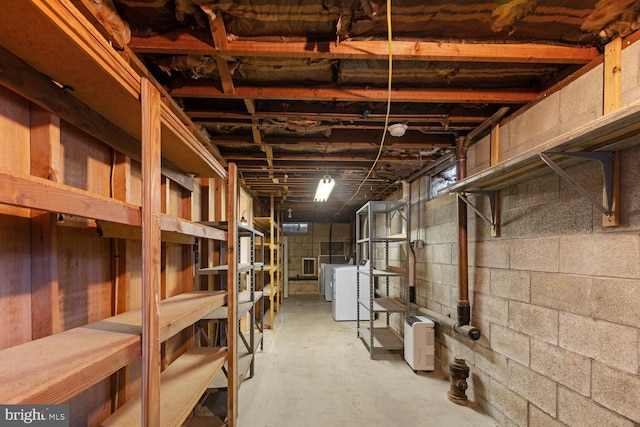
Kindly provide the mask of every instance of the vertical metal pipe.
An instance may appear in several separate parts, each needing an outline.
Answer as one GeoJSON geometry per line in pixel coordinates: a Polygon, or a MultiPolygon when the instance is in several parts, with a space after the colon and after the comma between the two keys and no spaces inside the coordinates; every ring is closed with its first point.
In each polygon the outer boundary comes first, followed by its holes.
{"type": "MultiPolygon", "coordinates": [[[[467,222],[467,208],[465,203],[458,196],[457,200],[458,232],[458,271],[459,275],[458,288],[458,293],[457,320],[459,325],[466,325],[470,324],[470,306],[468,294],[468,245],[467,222]]],[[[466,178],[466,171],[467,149],[465,145],[465,137],[457,137],[456,142],[456,159],[457,179],[461,180],[466,178]]]]}

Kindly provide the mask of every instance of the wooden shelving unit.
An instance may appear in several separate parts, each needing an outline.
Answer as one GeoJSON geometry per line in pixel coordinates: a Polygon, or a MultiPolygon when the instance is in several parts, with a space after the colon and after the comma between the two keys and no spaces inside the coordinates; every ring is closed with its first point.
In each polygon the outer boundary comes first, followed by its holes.
{"type": "Polygon", "coordinates": [[[274,203],[272,194],[271,203],[270,216],[266,217],[254,217],[253,221],[256,228],[263,231],[265,237],[264,242],[264,273],[267,277],[265,279],[266,283],[263,290],[264,296],[264,312],[266,317],[268,311],[268,322],[264,326],[273,330],[275,318],[279,311],[282,300],[282,262],[281,239],[281,229],[275,218],[274,203]]]}
{"type": "MultiPolygon", "coordinates": [[[[47,214],[43,235],[52,242],[37,257],[47,259],[50,280],[40,287],[32,304],[48,310],[21,314],[21,321],[33,322],[34,339],[0,349],[0,400],[4,403],[56,403],[83,398],[84,391],[114,374],[126,392],[121,395],[116,388],[100,408],[118,407],[101,425],[178,426],[188,417],[205,390],[230,356],[237,355],[236,340],[231,340],[226,348],[193,348],[193,324],[225,303],[235,311],[236,291],[193,291],[191,245],[199,238],[219,240],[235,239],[235,234],[191,221],[195,178],[229,180],[225,166],[215,159],[193,126],[175,112],[170,100],[163,100],[161,91],[114,49],[69,0],[26,2],[19,7],[5,2],[0,4],[4,24],[0,36],[0,67],[4,71],[0,84],[16,96],[42,110],[52,123],[46,136],[41,129],[31,128],[31,147],[34,159],[46,151],[48,156],[38,161],[50,162],[39,172],[32,163],[31,171],[0,162],[0,202],[6,222],[18,223],[25,217],[47,214]],[[114,294],[112,316],[90,313],[81,299],[61,314],[59,307],[58,281],[69,280],[56,259],[58,230],[66,217],[80,218],[85,230],[77,233],[81,237],[92,231],[113,242],[114,259],[102,264],[112,264],[114,284],[135,275],[141,284],[142,295],[114,294]],[[105,193],[89,185],[94,177],[87,171],[87,189],[65,183],[64,178],[55,176],[60,163],[74,161],[59,155],[62,132],[78,132],[106,146],[113,159],[102,163],[113,172],[117,165],[124,164],[125,191],[120,191],[113,182],[105,193]],[[67,329],[65,314],[77,311],[103,319],[67,329]],[[125,371],[139,369],[140,382],[134,383],[125,371]],[[130,182],[140,183],[133,195],[130,182]],[[36,324],[48,326],[48,331],[36,329],[36,324]],[[141,358],[140,368],[129,366],[141,358]],[[120,310],[130,304],[140,308],[120,310]],[[180,207],[170,207],[176,198],[180,207]],[[140,173],[132,178],[132,168],[140,173]]],[[[87,272],[74,278],[76,288],[88,287],[98,281],[87,272]]],[[[235,425],[237,393],[229,394],[229,426],[235,425]]],[[[64,253],[82,258],[81,249],[70,247],[64,253]]],[[[234,222],[238,212],[229,209],[226,216],[234,222]]],[[[109,256],[109,251],[93,255],[97,259],[109,256]]],[[[235,372],[236,362],[229,362],[230,372],[235,372]]],[[[229,325],[235,325],[236,316],[229,316],[229,325]]],[[[14,150],[30,150],[23,146],[14,150]]]]}

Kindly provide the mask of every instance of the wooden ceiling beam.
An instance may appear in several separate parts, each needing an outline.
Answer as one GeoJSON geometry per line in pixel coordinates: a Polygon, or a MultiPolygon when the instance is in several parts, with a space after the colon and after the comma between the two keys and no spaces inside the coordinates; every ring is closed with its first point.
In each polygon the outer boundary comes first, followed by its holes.
{"type": "MultiPolygon", "coordinates": [[[[204,122],[208,119],[231,120],[250,120],[254,119],[265,120],[279,120],[283,121],[302,120],[308,120],[354,122],[384,122],[386,118],[386,114],[369,114],[365,117],[361,114],[351,114],[312,112],[256,112],[249,114],[235,113],[223,111],[185,109],[185,113],[195,122],[204,122]]],[[[389,121],[399,121],[417,123],[439,123],[443,122],[454,123],[483,123],[489,116],[460,116],[445,114],[430,114],[389,114],[389,121]]]]}
{"type": "MultiPolygon", "coordinates": [[[[378,145],[362,142],[346,142],[342,143],[338,142],[309,142],[301,141],[295,144],[295,147],[316,148],[329,152],[335,150],[357,150],[362,151],[364,150],[373,152],[378,150],[378,145]]],[[[391,144],[384,143],[387,149],[404,149],[409,150],[413,149],[450,148],[454,148],[454,144],[443,142],[431,142],[427,143],[421,142],[395,142],[391,144]]],[[[252,143],[245,143],[234,141],[226,141],[214,140],[217,147],[234,148],[251,147],[252,143]]],[[[270,147],[276,149],[283,149],[292,148],[290,144],[269,143],[270,147]]]]}
{"type": "MultiPolygon", "coordinates": [[[[353,59],[372,59],[383,60],[388,59],[388,42],[381,40],[362,40],[343,41],[338,44],[332,41],[310,43],[303,41],[290,41],[285,43],[268,41],[229,41],[226,49],[218,49],[202,37],[183,31],[176,31],[144,38],[132,37],[129,47],[137,53],[216,55],[255,57],[353,59]]],[[[392,46],[393,57],[397,60],[476,62],[541,63],[572,64],[586,64],[600,55],[596,48],[588,48],[529,43],[469,43],[410,41],[394,40],[392,46]]]]}
{"type": "MultiPolygon", "coordinates": [[[[279,124],[264,124],[256,126],[241,122],[223,121],[199,120],[193,120],[193,122],[203,126],[213,127],[218,126],[230,126],[236,128],[240,128],[244,127],[252,129],[261,127],[265,129],[283,129],[289,126],[285,123],[279,124]]],[[[472,131],[477,126],[442,123],[443,124],[430,126],[426,125],[416,126],[408,124],[407,131],[423,131],[429,133],[440,132],[467,131],[472,131]]],[[[374,124],[319,124],[319,126],[330,126],[335,130],[351,130],[366,131],[375,130],[382,131],[384,128],[384,123],[374,124]]],[[[400,122],[400,120],[396,120],[395,122],[400,122]]]]}
{"type": "MultiPolygon", "coordinates": [[[[382,132],[363,132],[359,130],[346,129],[333,130],[330,135],[317,134],[299,135],[276,135],[263,137],[263,143],[275,147],[296,148],[296,146],[315,147],[326,147],[335,144],[339,145],[343,148],[377,148],[381,140],[382,132]]],[[[402,137],[392,137],[388,135],[385,141],[385,145],[391,147],[411,146],[414,148],[431,146],[436,147],[452,146],[455,142],[452,134],[427,134],[414,130],[410,130],[402,137]]],[[[241,135],[215,135],[211,136],[211,142],[218,146],[240,146],[244,145],[253,146],[250,134],[246,133],[241,135]]]]}
{"type": "MultiPolygon", "coordinates": [[[[284,161],[309,162],[368,162],[370,163],[374,160],[369,156],[311,156],[307,154],[302,154],[300,155],[282,155],[274,156],[273,161],[281,162],[284,161]]],[[[414,162],[419,163],[422,161],[417,157],[413,158],[408,156],[404,157],[397,157],[380,157],[379,161],[387,163],[401,163],[414,162]]],[[[230,161],[237,162],[244,161],[257,160],[255,156],[243,154],[227,153],[224,156],[230,161]]]]}
{"type": "MultiPolygon", "coordinates": [[[[211,33],[216,50],[224,50],[228,48],[227,43],[227,34],[221,14],[217,13],[209,6],[205,5],[201,5],[200,8],[206,15],[208,19],[211,33]]],[[[227,94],[234,94],[234,86],[228,66],[227,61],[220,56],[216,56],[216,63],[218,68],[218,72],[224,93],[227,94]]]]}
{"type": "MultiPolygon", "coordinates": [[[[168,89],[171,96],[179,98],[234,98],[241,99],[248,98],[257,99],[327,101],[378,102],[386,102],[388,97],[387,89],[346,87],[266,87],[243,86],[235,88],[235,95],[227,95],[207,81],[199,80],[194,82],[175,84],[168,89]]],[[[497,90],[479,89],[473,90],[451,89],[392,89],[391,94],[392,102],[443,103],[485,103],[516,104],[527,103],[534,100],[538,97],[538,93],[530,89],[508,90],[497,90]]]]}

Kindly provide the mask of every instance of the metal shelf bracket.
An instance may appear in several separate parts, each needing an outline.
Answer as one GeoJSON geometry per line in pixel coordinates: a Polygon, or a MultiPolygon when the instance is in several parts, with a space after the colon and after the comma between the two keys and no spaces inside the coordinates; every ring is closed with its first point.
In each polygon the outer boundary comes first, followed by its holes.
{"type": "Polygon", "coordinates": [[[463,193],[458,193],[458,197],[468,206],[481,218],[491,226],[491,236],[495,237],[499,236],[497,193],[495,190],[474,190],[472,191],[468,190],[463,193]],[[488,197],[491,211],[491,219],[487,218],[482,212],[467,199],[465,195],[466,193],[471,194],[483,195],[488,197]]]}
{"type": "Polygon", "coordinates": [[[607,217],[611,217],[614,202],[613,197],[614,165],[614,152],[602,151],[600,152],[552,152],[540,153],[541,159],[555,172],[572,187],[588,200],[607,217]],[[605,206],[597,200],[586,190],[579,184],[575,181],[550,158],[551,155],[579,158],[584,158],[590,160],[595,160],[601,163],[603,173],[605,206]]]}

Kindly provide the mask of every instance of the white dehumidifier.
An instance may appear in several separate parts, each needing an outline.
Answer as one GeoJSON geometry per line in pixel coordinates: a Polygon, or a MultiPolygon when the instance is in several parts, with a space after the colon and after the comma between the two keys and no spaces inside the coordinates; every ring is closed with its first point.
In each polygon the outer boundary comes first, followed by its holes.
{"type": "Polygon", "coordinates": [[[411,368],[415,371],[433,371],[435,368],[435,325],[433,321],[423,316],[414,316],[405,318],[404,335],[404,355],[405,359],[411,368]]]}

